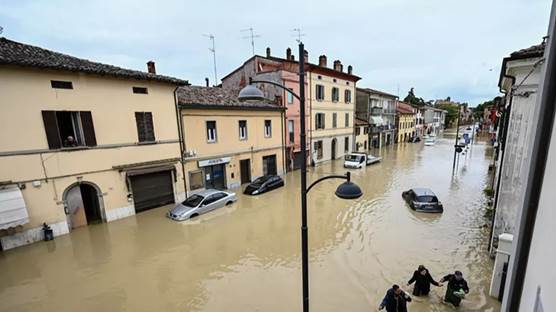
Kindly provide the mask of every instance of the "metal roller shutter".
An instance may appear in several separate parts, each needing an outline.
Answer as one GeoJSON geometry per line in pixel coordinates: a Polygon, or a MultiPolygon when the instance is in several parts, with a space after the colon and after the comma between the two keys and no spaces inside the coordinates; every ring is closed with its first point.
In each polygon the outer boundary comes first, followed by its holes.
{"type": "Polygon", "coordinates": [[[174,203],[173,183],[171,171],[159,171],[161,172],[156,172],[130,176],[130,179],[136,212],[139,212],[164,205],[174,203]]]}

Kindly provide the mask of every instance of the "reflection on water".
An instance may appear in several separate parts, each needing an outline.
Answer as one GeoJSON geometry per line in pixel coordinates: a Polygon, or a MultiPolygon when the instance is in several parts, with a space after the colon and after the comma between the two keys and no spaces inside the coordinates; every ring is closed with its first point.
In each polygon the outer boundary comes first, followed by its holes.
{"type": "MultiPolygon", "coordinates": [[[[285,177],[287,187],[256,197],[240,196],[236,204],[203,216],[192,222],[174,222],[164,217],[167,208],[156,209],[119,221],[76,229],[71,234],[46,242],[23,247],[0,254],[0,311],[120,311],[162,310],[167,311],[293,311],[301,309],[299,170],[285,177]]],[[[365,196],[355,201],[343,201],[332,196],[339,181],[327,180],[315,187],[308,196],[309,216],[311,304],[314,311],[370,311],[377,307],[387,288],[394,283],[404,285],[419,264],[425,264],[436,279],[457,269],[463,271],[472,289],[459,311],[499,311],[499,304],[487,295],[492,264],[486,253],[488,231],[482,227],[487,221],[482,217],[485,200],[482,191],[487,182],[488,155],[485,143],[477,142],[466,155],[461,155],[456,175],[451,175],[453,142],[447,137],[431,147],[420,144],[405,144],[387,147],[381,153],[383,163],[352,171],[353,180],[362,187],[365,196]],[[415,213],[403,203],[400,192],[414,186],[431,187],[443,202],[446,211],[441,215],[415,213]]],[[[428,298],[417,298],[410,306],[411,311],[453,311],[441,301],[444,288],[434,288],[428,298]]],[[[313,168],[308,177],[311,181],[325,174],[343,172],[342,160],[313,168]]]]}

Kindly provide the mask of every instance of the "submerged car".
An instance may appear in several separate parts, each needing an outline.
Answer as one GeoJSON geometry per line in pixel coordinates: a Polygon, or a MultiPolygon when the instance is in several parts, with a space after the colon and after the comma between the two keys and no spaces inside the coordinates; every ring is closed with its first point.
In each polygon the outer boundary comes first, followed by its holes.
{"type": "Polygon", "coordinates": [[[369,165],[380,162],[382,159],[381,157],[377,157],[369,154],[363,153],[351,153],[344,156],[344,168],[350,168],[357,169],[362,168],[369,165]]]}
{"type": "Polygon", "coordinates": [[[443,207],[442,203],[438,200],[437,196],[433,192],[433,191],[427,188],[412,188],[412,189],[402,192],[402,196],[404,200],[408,203],[411,208],[418,212],[443,213],[443,207]]]}
{"type": "Polygon", "coordinates": [[[167,217],[177,221],[181,221],[193,218],[205,213],[234,203],[237,199],[236,194],[231,192],[219,191],[221,190],[208,189],[192,195],[190,196],[184,201],[173,208],[167,213],[167,217]]]}
{"type": "Polygon", "coordinates": [[[280,176],[274,175],[266,175],[256,179],[256,180],[250,183],[244,190],[244,194],[251,195],[255,195],[263,193],[274,189],[280,187],[284,186],[284,181],[280,176]]]}

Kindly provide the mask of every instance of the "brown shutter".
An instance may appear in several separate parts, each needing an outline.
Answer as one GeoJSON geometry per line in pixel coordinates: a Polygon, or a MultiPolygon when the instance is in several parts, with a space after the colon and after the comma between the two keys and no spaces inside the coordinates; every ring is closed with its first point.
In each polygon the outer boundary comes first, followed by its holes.
{"type": "Polygon", "coordinates": [[[92,116],[90,111],[80,111],[81,123],[85,141],[85,145],[88,146],[95,146],[97,145],[95,133],[93,123],[92,116]]]}
{"type": "Polygon", "coordinates": [[[56,115],[56,111],[42,111],[42,115],[45,128],[46,135],[48,143],[49,149],[57,149],[61,148],[61,142],[60,135],[58,129],[56,115]]]}
{"type": "Polygon", "coordinates": [[[154,125],[151,112],[145,112],[145,133],[147,141],[155,141],[154,125]]]}

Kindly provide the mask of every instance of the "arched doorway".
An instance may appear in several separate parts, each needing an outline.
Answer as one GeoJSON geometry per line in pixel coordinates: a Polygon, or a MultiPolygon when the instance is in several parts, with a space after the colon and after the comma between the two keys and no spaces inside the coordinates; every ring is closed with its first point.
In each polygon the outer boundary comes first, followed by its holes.
{"type": "Polygon", "coordinates": [[[102,210],[102,203],[99,188],[94,184],[87,182],[81,182],[69,186],[64,193],[64,202],[68,225],[70,229],[97,223],[101,223],[103,221],[102,210]]]}
{"type": "Polygon", "coordinates": [[[331,158],[332,160],[336,159],[336,143],[337,141],[335,137],[333,140],[332,138],[331,147],[331,158]]]}

